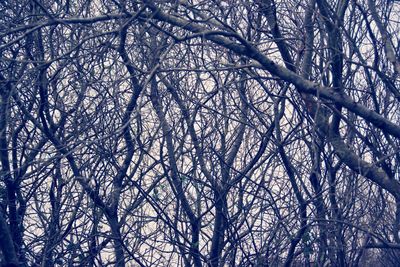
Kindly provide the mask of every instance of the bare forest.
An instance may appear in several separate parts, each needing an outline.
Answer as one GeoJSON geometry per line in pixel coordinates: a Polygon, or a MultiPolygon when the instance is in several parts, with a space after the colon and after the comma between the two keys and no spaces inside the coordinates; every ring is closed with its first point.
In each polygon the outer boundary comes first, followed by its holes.
{"type": "Polygon", "coordinates": [[[0,0],[0,266],[37,266],[198,267],[253,266],[257,267],[400,266],[400,1],[389,0],[79,0],[0,0]]]}

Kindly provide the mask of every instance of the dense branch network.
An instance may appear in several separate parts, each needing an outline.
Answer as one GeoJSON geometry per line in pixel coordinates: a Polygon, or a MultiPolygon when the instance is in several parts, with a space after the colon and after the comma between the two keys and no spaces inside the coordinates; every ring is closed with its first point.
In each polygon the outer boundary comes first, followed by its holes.
{"type": "Polygon", "coordinates": [[[39,0],[5,1],[0,2],[0,259],[3,266],[356,266],[398,266],[400,261],[400,95],[399,2],[362,0],[309,0],[199,1],[39,0]]]}

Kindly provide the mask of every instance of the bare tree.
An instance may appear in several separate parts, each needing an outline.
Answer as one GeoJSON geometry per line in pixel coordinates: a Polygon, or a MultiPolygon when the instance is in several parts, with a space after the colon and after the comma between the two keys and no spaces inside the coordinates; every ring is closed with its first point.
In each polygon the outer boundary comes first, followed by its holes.
{"type": "Polygon", "coordinates": [[[169,1],[59,0],[5,1],[0,3],[0,256],[3,266],[350,266],[367,265],[396,266],[400,263],[400,211],[399,40],[396,35],[400,29],[398,18],[400,7],[398,1],[342,0],[169,1]]]}

